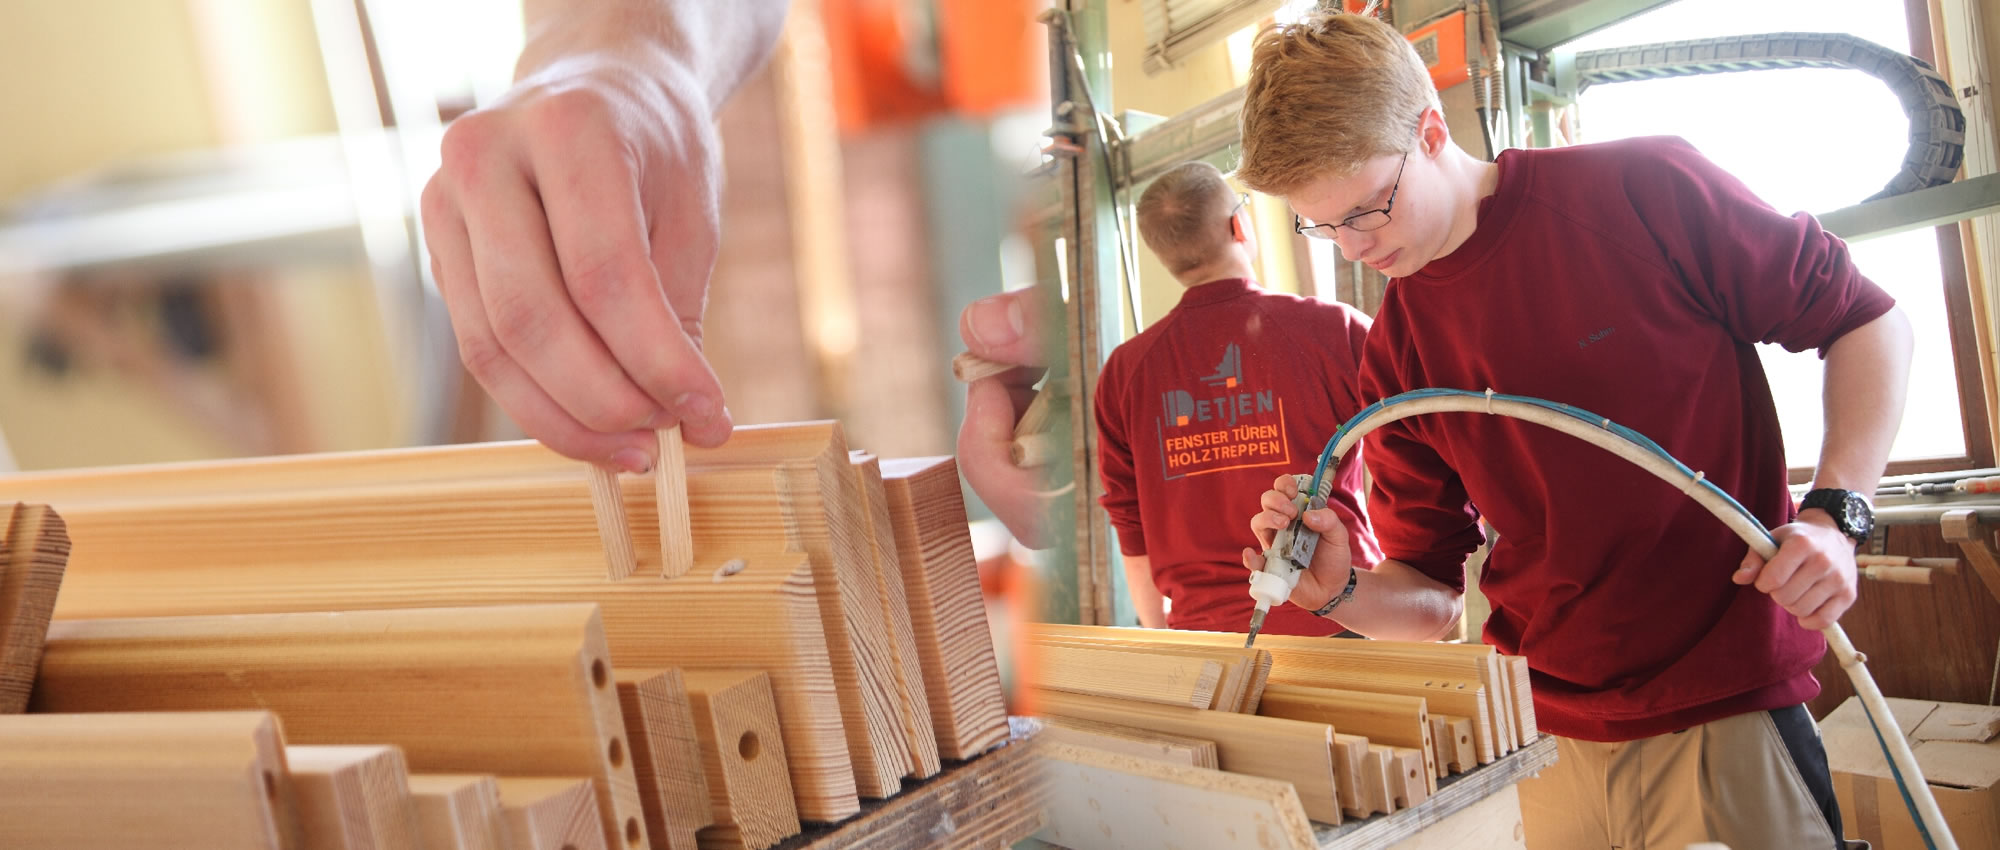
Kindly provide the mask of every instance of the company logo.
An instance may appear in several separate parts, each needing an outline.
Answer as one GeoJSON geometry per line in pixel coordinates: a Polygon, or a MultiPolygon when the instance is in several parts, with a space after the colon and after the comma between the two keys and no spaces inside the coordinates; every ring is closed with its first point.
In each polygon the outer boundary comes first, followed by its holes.
{"type": "Polygon", "coordinates": [[[1240,346],[1228,343],[1214,371],[1195,379],[1201,389],[1172,389],[1161,393],[1161,413],[1157,421],[1164,474],[1169,479],[1237,468],[1289,462],[1289,454],[1284,432],[1282,402],[1271,389],[1251,389],[1244,378],[1240,346]]]}

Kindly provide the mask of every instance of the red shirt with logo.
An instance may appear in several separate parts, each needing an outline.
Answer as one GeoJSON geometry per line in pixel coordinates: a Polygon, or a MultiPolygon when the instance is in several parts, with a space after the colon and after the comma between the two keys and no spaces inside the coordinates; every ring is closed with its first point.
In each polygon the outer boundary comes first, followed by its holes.
{"type": "MultiPolygon", "coordinates": [[[[1346,305],[1262,290],[1247,279],[1225,279],[1191,287],[1171,313],[1111,352],[1099,380],[1095,398],[1104,504],[1126,555],[1148,556],[1156,586],[1171,602],[1167,623],[1177,629],[1244,631],[1254,608],[1240,551],[1259,546],[1248,525],[1261,496],[1281,473],[1310,473],[1333,430],[1362,407],[1356,368],[1370,320],[1346,305]]],[[[1352,455],[1338,468],[1330,504],[1350,529],[1356,562],[1367,567],[1381,558],[1360,505],[1361,466],[1352,455]]],[[[1269,612],[1265,633],[1325,636],[1342,631],[1339,624],[1287,603],[1269,612]]]]}
{"type": "MultiPolygon", "coordinates": [[[[1363,386],[1370,401],[1425,386],[1495,391],[1572,404],[1636,430],[1734,497],[1770,528],[1794,518],[1778,416],[1754,345],[1774,342],[1794,351],[1820,349],[1892,309],[1893,300],[1854,268],[1844,244],[1808,215],[1782,216],[1680,139],[1654,138],[1501,154],[1497,190],[1478,205],[1476,230],[1455,252],[1390,285],[1365,348],[1363,386]]],[[[1375,484],[1369,503],[1384,552],[1455,588],[1464,586],[1463,560],[1482,540],[1476,521],[1482,514],[1500,534],[1479,581],[1492,609],[1484,640],[1531,663],[1538,723],[1548,732],[1589,741],[1622,741],[1666,733],[1741,713],[1801,703],[1818,692],[1810,671],[1825,645],[1762,592],[1730,582],[1747,544],[1676,487],[1571,436],[1518,420],[1467,412],[1404,418],[1365,439],[1375,484]]]]}

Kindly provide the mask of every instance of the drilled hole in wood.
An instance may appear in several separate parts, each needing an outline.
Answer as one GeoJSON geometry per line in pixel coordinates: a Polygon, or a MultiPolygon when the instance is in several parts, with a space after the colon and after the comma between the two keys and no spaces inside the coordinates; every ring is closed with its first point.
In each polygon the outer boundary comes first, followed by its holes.
{"type": "Polygon", "coordinates": [[[640,824],[636,817],[629,817],[625,823],[625,836],[628,846],[638,846],[642,838],[642,834],[640,824]]]}
{"type": "Polygon", "coordinates": [[[745,761],[753,761],[760,752],[760,743],[755,731],[746,731],[740,737],[738,743],[739,756],[745,761]]]}
{"type": "Polygon", "coordinates": [[[613,738],[609,745],[608,755],[610,763],[614,768],[623,766],[624,754],[622,740],[617,738],[613,738]]]}
{"type": "Polygon", "coordinates": [[[608,673],[604,661],[600,660],[593,660],[591,667],[591,674],[594,685],[599,688],[607,687],[608,682],[608,673]]]}

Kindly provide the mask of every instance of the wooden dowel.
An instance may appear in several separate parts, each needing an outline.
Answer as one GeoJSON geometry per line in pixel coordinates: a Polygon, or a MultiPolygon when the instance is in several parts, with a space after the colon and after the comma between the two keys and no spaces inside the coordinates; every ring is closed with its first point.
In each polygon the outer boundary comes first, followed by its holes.
{"type": "Polygon", "coordinates": [[[1044,466],[1053,461],[1066,448],[1050,433],[1038,433],[1014,439],[1010,447],[1010,459],[1017,468],[1028,469],[1044,466]]]}
{"type": "Polygon", "coordinates": [[[1001,374],[1017,367],[1017,364],[1009,364],[988,360],[968,352],[962,352],[954,357],[952,361],[953,374],[958,381],[966,383],[1001,374]]]}
{"type": "Polygon", "coordinates": [[[1877,566],[1910,567],[1951,570],[1956,569],[1959,565],[1959,559],[1944,557],[1933,558],[1885,555],[1864,555],[1856,555],[1856,564],[1863,567],[1877,566]]]}
{"type": "Polygon", "coordinates": [[[662,560],[662,578],[675,578],[685,574],[694,562],[685,456],[680,425],[658,430],[659,460],[655,473],[662,560]]]}
{"type": "Polygon", "coordinates": [[[603,542],[607,560],[608,578],[615,581],[627,578],[636,571],[636,555],[630,528],[616,471],[592,464],[590,468],[589,479],[592,502],[598,529],[603,542]]]}
{"type": "Polygon", "coordinates": [[[1863,566],[1858,569],[1859,575],[1864,578],[1895,583],[1928,585],[1932,583],[1933,570],[1914,566],[1863,566]]]}
{"type": "Polygon", "coordinates": [[[1017,439],[1046,431],[1053,412],[1054,403],[1050,401],[1057,389],[1052,385],[1045,385],[1024,411],[1015,428],[1014,433],[1017,439]]]}

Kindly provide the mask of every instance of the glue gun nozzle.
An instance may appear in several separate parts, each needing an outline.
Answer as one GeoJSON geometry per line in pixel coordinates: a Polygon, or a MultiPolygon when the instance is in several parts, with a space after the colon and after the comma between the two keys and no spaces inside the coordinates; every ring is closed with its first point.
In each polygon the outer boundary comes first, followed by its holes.
{"type": "Polygon", "coordinates": [[[1266,616],[1266,610],[1260,608],[1253,613],[1246,638],[1245,649],[1252,648],[1266,616]]]}

